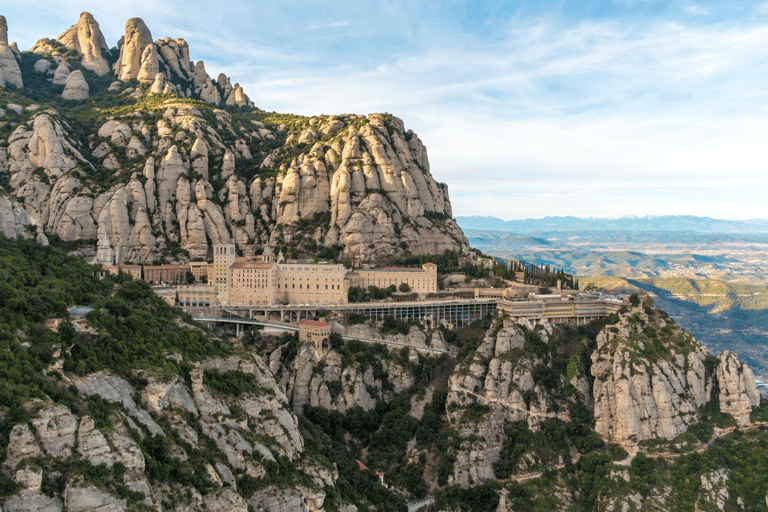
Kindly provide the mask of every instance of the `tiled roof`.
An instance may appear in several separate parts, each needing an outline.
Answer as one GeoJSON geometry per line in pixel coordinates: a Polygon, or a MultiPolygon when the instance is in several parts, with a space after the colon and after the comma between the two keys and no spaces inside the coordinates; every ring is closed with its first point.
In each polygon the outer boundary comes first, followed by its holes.
{"type": "Polygon", "coordinates": [[[310,320],[305,320],[299,325],[304,325],[314,327],[329,327],[329,324],[326,323],[322,321],[310,320]]]}

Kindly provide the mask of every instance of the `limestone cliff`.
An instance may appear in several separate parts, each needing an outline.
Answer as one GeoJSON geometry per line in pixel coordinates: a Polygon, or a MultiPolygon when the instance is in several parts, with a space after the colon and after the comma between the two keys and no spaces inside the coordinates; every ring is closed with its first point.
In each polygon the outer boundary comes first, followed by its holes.
{"type": "Polygon", "coordinates": [[[6,176],[9,192],[22,199],[31,220],[67,241],[92,240],[106,235],[123,262],[150,262],[168,257],[180,260],[206,258],[212,243],[234,242],[241,248],[249,244],[282,246],[288,255],[314,255],[327,247],[327,257],[337,257],[342,248],[363,259],[411,254],[432,254],[469,247],[463,233],[453,220],[447,186],[433,180],[424,143],[397,118],[387,114],[302,117],[259,112],[242,89],[223,74],[213,81],[202,62],[192,63],[188,44],[181,38],[154,39],[142,19],[129,19],[118,49],[107,50],[98,24],[89,13],[83,13],[78,23],[54,40],[42,39],[30,51],[22,54],[23,67],[46,106],[26,109],[29,100],[19,95],[20,113],[0,104],[10,122],[0,134],[7,145],[0,163],[0,176],[6,176]],[[105,82],[104,63],[110,63],[117,81],[105,82]],[[79,117],[79,105],[92,108],[85,123],[79,117]],[[55,94],[67,102],[49,100],[55,94]]]}
{"type": "Polygon", "coordinates": [[[720,410],[731,415],[739,425],[748,425],[752,408],[759,405],[760,400],[751,371],[737,359],[733,352],[725,352],[716,359],[708,355],[707,349],[669,319],[638,309],[620,315],[619,323],[607,326],[597,335],[597,350],[593,353],[591,373],[594,378],[595,430],[600,434],[629,449],[648,439],[674,439],[700,420],[700,409],[711,401],[718,401],[720,410]],[[712,396],[713,385],[720,389],[718,396],[712,396]]]}

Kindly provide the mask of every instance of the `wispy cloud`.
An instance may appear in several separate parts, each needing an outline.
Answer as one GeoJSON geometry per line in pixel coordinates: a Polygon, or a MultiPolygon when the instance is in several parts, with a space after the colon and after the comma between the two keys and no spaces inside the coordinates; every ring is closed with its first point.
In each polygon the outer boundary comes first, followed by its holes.
{"type": "Polygon", "coordinates": [[[697,4],[690,4],[685,6],[685,10],[690,13],[696,15],[708,15],[710,12],[710,10],[704,7],[697,4]]]}
{"type": "Polygon", "coordinates": [[[310,24],[307,28],[311,30],[320,30],[346,27],[352,25],[352,20],[342,20],[340,21],[331,21],[323,23],[314,23],[310,24]]]}
{"type": "MultiPolygon", "coordinates": [[[[449,183],[455,209],[476,210],[504,218],[534,216],[531,209],[555,208],[564,213],[582,215],[673,213],[716,211],[723,217],[764,216],[764,134],[768,132],[768,92],[763,81],[768,72],[768,1],[743,9],[741,18],[724,16],[725,5],[685,3],[614,2],[624,14],[567,19],[568,4],[529,15],[492,12],[482,19],[478,7],[441,10],[440,6],[415,11],[409,3],[392,0],[368,8],[300,0],[290,6],[256,8],[247,3],[234,3],[230,14],[191,15],[201,7],[192,4],[187,24],[167,12],[179,7],[173,3],[132,0],[130,15],[144,17],[156,37],[185,37],[195,60],[204,59],[211,75],[222,71],[244,87],[251,98],[263,109],[304,114],[393,112],[428,145],[433,175],[449,183]],[[666,14],[652,15],[661,6],[666,14]],[[257,20],[261,30],[251,30],[257,20]]],[[[77,20],[75,3],[64,0],[51,8],[48,23],[67,18],[63,26],[34,38],[55,36],[77,20]]],[[[127,15],[122,9],[118,13],[95,13],[109,41],[119,37],[127,15]]],[[[39,29],[21,24],[19,6],[10,34],[39,29]]]]}

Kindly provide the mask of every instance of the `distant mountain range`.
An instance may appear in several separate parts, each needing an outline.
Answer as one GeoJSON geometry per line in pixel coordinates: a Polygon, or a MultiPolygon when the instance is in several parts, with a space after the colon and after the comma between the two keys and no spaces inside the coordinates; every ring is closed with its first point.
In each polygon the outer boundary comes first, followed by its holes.
{"type": "Polygon", "coordinates": [[[609,218],[562,216],[505,221],[491,216],[460,216],[455,219],[463,230],[489,230],[519,233],[537,233],[555,231],[674,231],[720,233],[763,233],[768,232],[768,219],[729,220],[692,216],[657,216],[609,218]]]}

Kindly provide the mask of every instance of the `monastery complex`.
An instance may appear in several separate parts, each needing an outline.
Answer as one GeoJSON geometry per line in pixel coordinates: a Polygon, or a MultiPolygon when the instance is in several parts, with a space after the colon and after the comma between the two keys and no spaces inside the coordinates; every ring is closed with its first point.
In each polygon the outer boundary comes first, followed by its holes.
{"type": "Polygon", "coordinates": [[[392,286],[398,288],[404,283],[411,292],[422,296],[437,292],[437,264],[427,263],[420,268],[347,269],[343,265],[321,262],[317,263],[285,262],[281,254],[275,258],[270,247],[266,247],[262,255],[237,256],[235,244],[214,244],[213,249],[213,259],[212,263],[192,262],[187,265],[140,266],[136,265],[112,265],[112,252],[107,243],[102,244],[94,262],[116,275],[120,271],[132,274],[135,279],[143,279],[151,284],[176,285],[176,293],[180,306],[234,306],[300,304],[326,305],[347,303],[348,290],[354,286],[366,289],[370,286],[385,288],[392,286]],[[207,280],[207,284],[196,283],[187,285],[189,273],[196,281],[207,280]]]}

